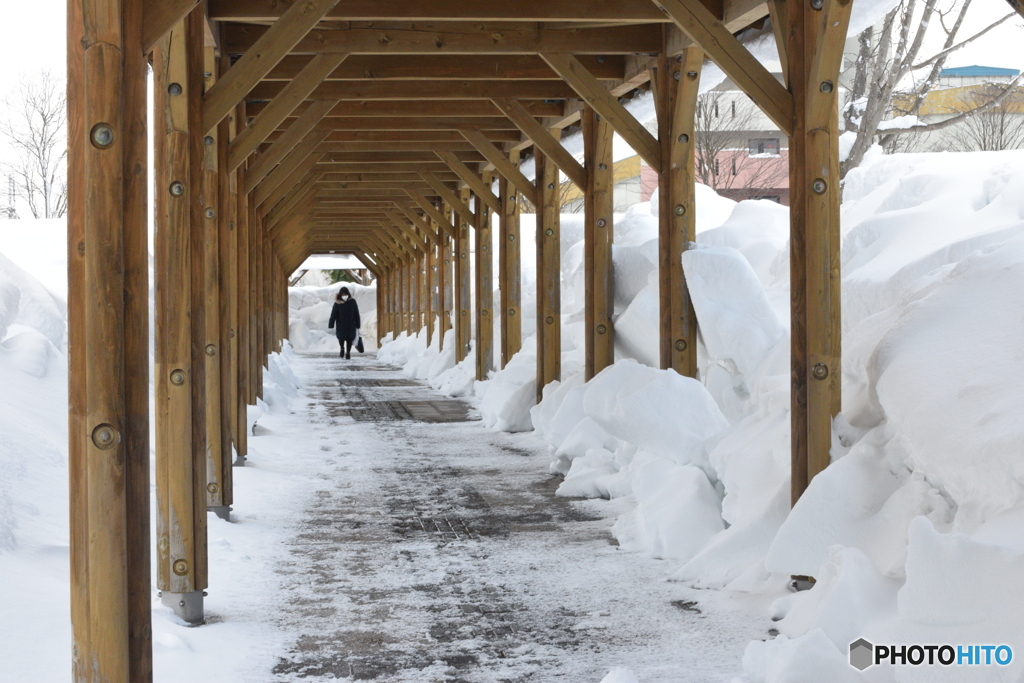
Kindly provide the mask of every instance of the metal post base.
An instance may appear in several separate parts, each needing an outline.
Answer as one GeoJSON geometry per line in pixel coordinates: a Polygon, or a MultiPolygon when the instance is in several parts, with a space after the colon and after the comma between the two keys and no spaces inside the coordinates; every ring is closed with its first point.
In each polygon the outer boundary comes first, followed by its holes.
{"type": "Polygon", "coordinates": [[[209,512],[215,513],[217,517],[229,522],[231,521],[230,517],[231,507],[226,505],[220,506],[210,506],[207,508],[209,512]]]}
{"type": "Polygon", "coordinates": [[[171,607],[177,617],[192,625],[200,625],[205,623],[204,612],[204,591],[200,590],[187,593],[173,593],[166,591],[161,592],[161,602],[166,606],[171,607]]]}

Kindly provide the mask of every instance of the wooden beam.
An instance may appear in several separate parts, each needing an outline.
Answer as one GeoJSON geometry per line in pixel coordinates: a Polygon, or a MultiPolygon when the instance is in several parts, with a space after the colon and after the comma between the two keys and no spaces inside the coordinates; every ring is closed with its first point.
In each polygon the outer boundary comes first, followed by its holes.
{"type": "MultiPolygon", "coordinates": [[[[530,115],[519,102],[509,99],[501,99],[495,98],[494,102],[552,162],[556,164],[577,187],[586,188],[586,171],[575,159],[547,129],[530,115]]],[[[555,185],[559,184],[556,176],[555,185]]]]}
{"type": "MultiPolygon", "coordinates": [[[[443,80],[556,80],[560,78],[537,55],[476,55],[470,61],[459,55],[442,55],[357,55],[351,57],[328,76],[328,80],[359,80],[370,78],[377,80],[408,79],[443,80]]],[[[627,60],[621,55],[584,55],[580,58],[598,79],[622,80],[627,60]]],[[[308,55],[290,55],[281,60],[267,75],[264,80],[289,80],[295,77],[310,59],[308,55]]]]}
{"type": "MultiPolygon", "coordinates": [[[[277,63],[295,47],[339,0],[305,0],[292,4],[270,27],[265,29],[243,50],[245,54],[221,77],[204,99],[202,125],[203,131],[209,131],[221,121],[233,107],[251,91],[277,63]]],[[[224,33],[225,39],[230,42],[231,30],[226,26],[224,33]]]]}
{"type": "Polygon", "coordinates": [[[367,152],[416,151],[425,152],[429,151],[452,152],[476,152],[476,148],[460,137],[460,139],[453,141],[354,141],[338,142],[326,141],[320,144],[317,149],[323,153],[346,152],[367,152]]]}
{"type": "MultiPolygon", "coordinates": [[[[436,154],[426,152],[381,152],[363,151],[361,152],[328,152],[324,156],[320,164],[345,163],[372,163],[376,164],[397,163],[429,163],[437,160],[436,154]]],[[[474,151],[457,153],[463,163],[470,162],[476,163],[484,160],[481,154],[474,151]]]]}
{"type": "Polygon", "coordinates": [[[228,171],[232,171],[238,167],[242,161],[258,148],[270,133],[277,129],[298,104],[307,98],[328,73],[347,56],[343,53],[317,55],[295,79],[289,82],[275,94],[272,100],[240,134],[229,145],[228,171]]]}
{"type": "Polygon", "coordinates": [[[405,130],[420,131],[473,129],[492,130],[516,130],[515,125],[505,119],[486,116],[448,116],[442,117],[408,116],[375,117],[357,116],[349,117],[330,117],[322,125],[333,131],[340,130],[397,131],[405,130]]]}
{"type": "Polygon", "coordinates": [[[285,157],[267,176],[254,186],[252,191],[257,205],[262,205],[278,189],[286,190],[301,177],[314,168],[323,156],[312,152],[322,141],[326,134],[324,131],[315,131],[310,133],[297,145],[285,157]]]}
{"type": "Polygon", "coordinates": [[[159,40],[165,36],[175,24],[182,20],[199,4],[199,0],[166,0],[159,2],[142,2],[142,54],[147,54],[153,50],[159,40]]]}
{"type": "MultiPolygon", "coordinates": [[[[485,100],[495,97],[507,97],[525,100],[576,99],[577,95],[573,89],[561,81],[547,80],[530,81],[526,80],[477,80],[455,81],[393,80],[382,81],[363,80],[359,81],[324,81],[312,90],[305,99],[315,100],[368,101],[409,100],[421,101],[454,99],[485,100]]],[[[266,81],[259,84],[248,93],[246,100],[272,100],[277,98],[288,85],[275,81],[266,81]]],[[[340,54],[344,57],[345,53],[323,53],[316,56],[326,59],[328,55],[340,54]]]]}
{"type": "MultiPolygon", "coordinates": [[[[415,21],[447,20],[500,22],[511,21],[545,22],[560,21],[618,21],[632,23],[644,23],[664,21],[664,16],[655,9],[638,2],[609,2],[605,0],[518,0],[514,3],[495,3],[491,0],[409,0],[399,3],[385,3],[378,0],[347,0],[344,4],[328,12],[323,19],[342,21],[415,21]]],[[[212,20],[255,23],[272,21],[281,16],[286,5],[270,0],[210,0],[209,13],[212,20]]]]}
{"type": "MultiPolygon", "coordinates": [[[[490,101],[455,99],[448,100],[429,100],[404,102],[387,100],[371,100],[361,101],[355,100],[341,101],[328,113],[328,118],[397,116],[406,117],[449,117],[453,116],[503,118],[503,114],[490,101]]],[[[563,112],[563,102],[547,102],[532,100],[524,104],[535,117],[546,116],[560,116],[563,112]]],[[[247,111],[256,114],[265,107],[267,103],[253,102],[248,105],[247,111]]],[[[299,105],[295,111],[296,116],[313,104],[310,100],[299,105]]],[[[346,64],[354,58],[350,56],[343,64],[346,64]]],[[[466,61],[465,57],[456,57],[461,61],[466,61]]],[[[442,88],[443,83],[435,83],[442,88]]]]}
{"type": "MultiPolygon", "coordinates": [[[[654,24],[604,28],[546,30],[530,24],[506,27],[466,23],[445,25],[446,30],[437,31],[434,27],[409,24],[392,27],[313,30],[284,50],[296,54],[314,54],[324,52],[344,52],[354,54],[486,54],[534,54],[548,52],[567,52],[575,54],[614,54],[657,53],[662,45],[661,26],[654,24]]],[[[244,53],[266,44],[262,37],[268,32],[263,26],[228,24],[227,29],[227,44],[223,47],[232,53],[244,53]]]]}
{"type": "Polygon", "coordinates": [[[695,377],[697,370],[697,322],[682,269],[682,257],[689,244],[696,240],[695,211],[695,173],[694,166],[695,114],[703,54],[700,48],[686,49],[680,58],[664,56],[659,59],[655,81],[655,99],[664,167],[659,177],[659,220],[660,364],[663,369],[671,368],[683,376],[695,377]],[[673,75],[681,71],[684,75],[677,81],[673,75]]]}
{"type": "Polygon", "coordinates": [[[716,63],[742,91],[752,98],[771,120],[787,135],[791,135],[794,129],[794,108],[793,97],[767,70],[699,0],[651,0],[658,6],[663,9],[676,25],[716,63]]]}
{"type": "MultiPolygon", "coordinates": [[[[504,178],[511,182],[520,193],[524,194],[531,204],[536,204],[536,187],[521,172],[518,167],[518,162],[514,162],[493,144],[480,131],[470,130],[461,130],[461,135],[475,147],[495,168],[504,178]]],[[[518,159],[519,155],[517,151],[514,156],[518,159]]]]}
{"type": "Polygon", "coordinates": [[[440,246],[442,242],[441,236],[432,227],[429,220],[421,216],[406,202],[396,202],[395,204],[431,241],[440,246]]]}
{"type": "Polygon", "coordinates": [[[614,228],[614,187],[612,145],[613,134],[610,120],[588,107],[583,113],[583,132],[586,166],[588,170],[588,184],[584,194],[584,258],[585,296],[585,377],[588,381],[614,362],[614,277],[612,255],[614,228]]]}
{"type": "Polygon", "coordinates": [[[440,211],[420,193],[414,190],[406,189],[408,196],[413,199],[428,216],[437,223],[450,235],[455,238],[457,234],[457,226],[447,219],[441,211],[440,211]]]}
{"type": "Polygon", "coordinates": [[[434,153],[443,161],[468,185],[475,195],[490,207],[494,211],[500,211],[500,203],[487,184],[477,174],[462,163],[453,153],[436,149],[434,153]]]}
{"type": "MultiPolygon", "coordinates": [[[[465,139],[462,135],[454,131],[356,131],[340,130],[331,132],[325,142],[454,142],[465,139]]],[[[481,132],[482,138],[492,143],[517,142],[522,138],[519,130],[506,130],[481,132]]]]}
{"type": "Polygon", "coordinates": [[[251,192],[302,140],[306,138],[332,107],[332,102],[326,101],[314,102],[280,137],[247,168],[245,175],[245,193],[251,192]]]}
{"type": "Polygon", "coordinates": [[[421,176],[448,205],[462,217],[469,221],[473,221],[473,215],[467,204],[463,202],[462,198],[451,190],[430,171],[422,171],[421,176]]]}
{"type": "Polygon", "coordinates": [[[601,117],[607,120],[615,131],[655,170],[661,170],[661,152],[658,141],[579,61],[572,54],[558,53],[544,53],[542,57],[601,117]]]}

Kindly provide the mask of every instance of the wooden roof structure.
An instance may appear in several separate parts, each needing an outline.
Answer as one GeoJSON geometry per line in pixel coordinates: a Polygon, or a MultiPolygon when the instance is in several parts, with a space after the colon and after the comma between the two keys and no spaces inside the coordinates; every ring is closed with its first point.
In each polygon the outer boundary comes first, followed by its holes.
{"type": "Polygon", "coordinates": [[[697,373],[698,328],[682,272],[681,255],[694,239],[693,117],[703,62],[714,61],[790,138],[794,500],[829,461],[832,419],[840,408],[837,78],[852,0],[281,0],[68,0],[70,433],[75,681],[151,681],[150,564],[156,562],[162,598],[187,620],[202,621],[202,593],[207,587],[206,512],[225,514],[232,502],[232,454],[242,464],[247,450],[246,409],[261,394],[264,359],[288,336],[287,278],[310,253],[349,253],[358,256],[378,279],[378,331],[444,334],[451,328],[460,360],[474,347],[479,379],[493,370],[496,345],[503,365],[521,346],[520,211],[528,205],[537,213],[537,390],[561,377],[558,189],[562,174],[582,191],[585,205],[587,378],[614,362],[611,133],[617,132],[659,173],[661,366],[692,377],[697,373]],[[156,412],[149,416],[147,189],[155,177],[156,412]],[[782,85],[744,47],[737,34],[770,26],[776,35],[786,80],[782,85]],[[622,102],[650,89],[659,117],[656,137],[631,115],[622,102]],[[157,538],[149,536],[149,419],[156,421],[157,538]],[[154,73],[156,164],[146,161],[146,72],[154,73]],[[581,129],[586,147],[582,164],[561,146],[562,134],[581,129]],[[533,158],[535,180],[519,171],[525,158],[533,158]]]}

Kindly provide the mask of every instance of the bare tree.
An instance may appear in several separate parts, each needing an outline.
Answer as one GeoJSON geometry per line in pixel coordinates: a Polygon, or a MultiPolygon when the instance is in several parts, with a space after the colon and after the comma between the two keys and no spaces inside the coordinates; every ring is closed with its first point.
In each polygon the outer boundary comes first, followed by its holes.
{"type": "MultiPolygon", "coordinates": [[[[880,131],[880,123],[893,114],[916,115],[929,92],[933,89],[949,56],[1018,14],[1011,12],[967,38],[960,39],[960,31],[972,0],[952,0],[948,6],[941,5],[939,0],[903,0],[883,18],[880,28],[870,27],[858,35],[859,48],[850,92],[842,113],[845,131],[856,132],[856,138],[848,155],[841,165],[841,176],[860,164],[865,154],[878,137],[883,144],[892,147],[896,137],[936,130],[969,118],[974,110],[966,111],[950,120],[919,127],[880,131]],[[922,56],[921,51],[929,31],[939,30],[944,35],[942,48],[931,56],[922,56]],[[899,90],[909,81],[913,82],[909,89],[899,90]],[[899,106],[894,106],[894,99],[900,100],[899,106]]],[[[1007,90],[1016,85],[1016,81],[1007,86],[1007,90]]]]}
{"type": "Polygon", "coordinates": [[[696,174],[699,181],[717,190],[743,190],[750,196],[767,196],[784,182],[788,175],[788,166],[781,158],[781,134],[751,138],[764,126],[760,112],[750,101],[727,91],[713,90],[698,96],[695,114],[695,148],[696,174]]]}
{"type": "Polygon", "coordinates": [[[65,215],[67,204],[66,158],[67,154],[66,101],[64,81],[47,70],[26,78],[22,78],[13,95],[4,99],[4,111],[0,120],[0,133],[11,150],[10,158],[3,161],[4,169],[15,178],[17,199],[24,201],[35,218],[55,218],[65,215]]]}

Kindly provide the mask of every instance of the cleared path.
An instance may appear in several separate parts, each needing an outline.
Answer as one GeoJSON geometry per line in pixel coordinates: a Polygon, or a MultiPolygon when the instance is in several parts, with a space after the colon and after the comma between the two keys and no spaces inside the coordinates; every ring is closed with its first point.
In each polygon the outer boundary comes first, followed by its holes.
{"type": "Polygon", "coordinates": [[[614,504],[606,501],[572,501],[553,495],[559,479],[547,474],[548,454],[531,436],[495,433],[481,427],[466,404],[440,395],[367,356],[349,361],[311,354],[296,361],[296,369],[307,383],[294,420],[307,421],[308,440],[295,441],[297,447],[319,448],[325,460],[324,482],[290,543],[289,560],[278,569],[281,583],[280,626],[296,636],[290,651],[282,654],[268,681],[296,681],[346,679],[388,681],[565,681],[598,683],[612,666],[630,665],[644,683],[655,681],[722,681],[731,679],[749,639],[766,637],[763,624],[750,623],[745,611],[703,604],[714,595],[664,581],[673,565],[619,550],[609,532],[614,504]]]}

